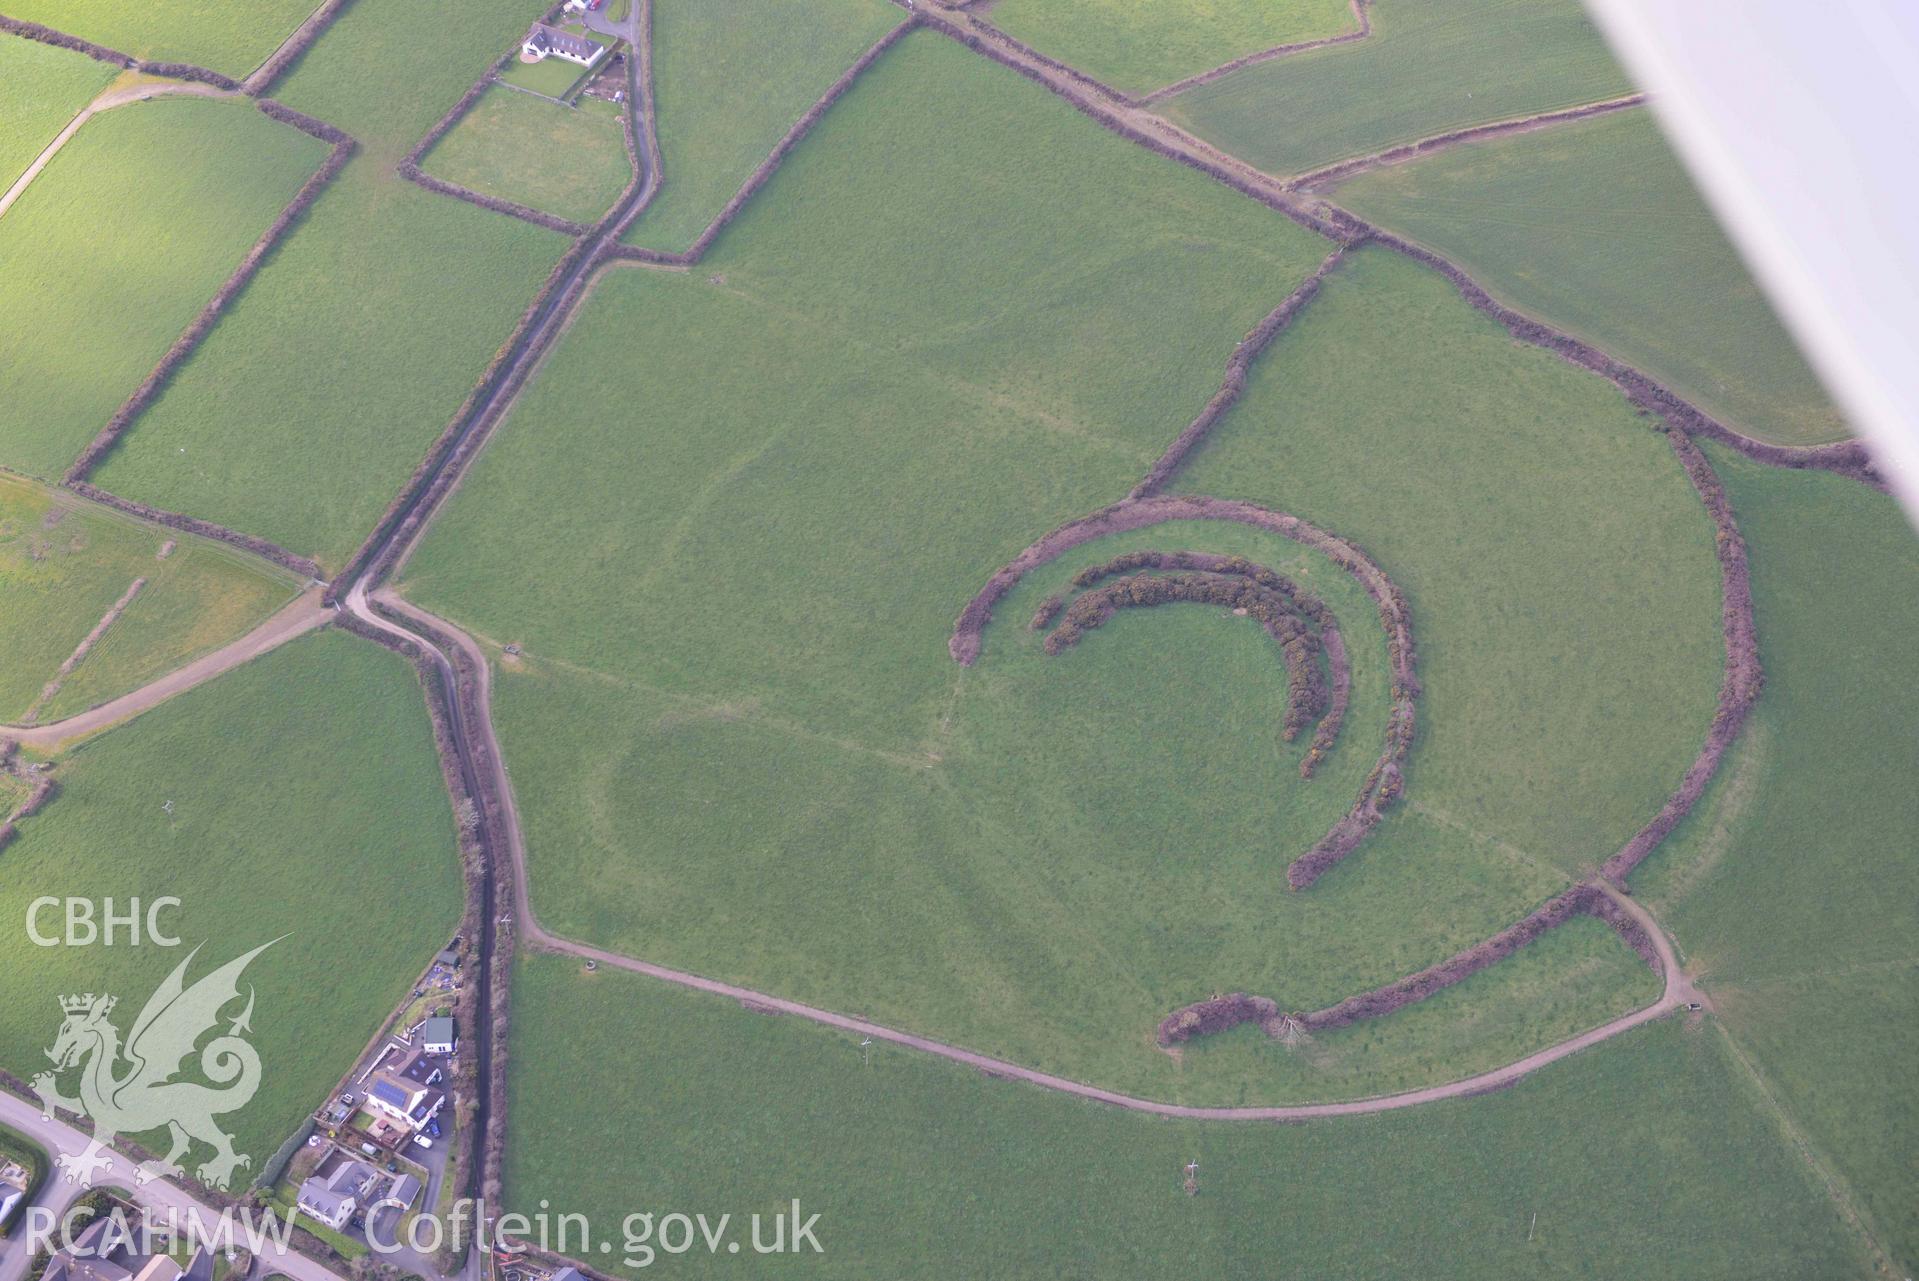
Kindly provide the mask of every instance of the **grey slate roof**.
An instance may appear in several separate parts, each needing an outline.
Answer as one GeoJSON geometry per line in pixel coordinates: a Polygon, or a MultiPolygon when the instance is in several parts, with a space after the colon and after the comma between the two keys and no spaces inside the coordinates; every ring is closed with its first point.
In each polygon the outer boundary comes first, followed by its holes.
{"type": "Polygon", "coordinates": [[[590,61],[600,53],[603,46],[587,37],[570,33],[543,23],[534,23],[525,43],[540,51],[557,53],[590,61]]]}

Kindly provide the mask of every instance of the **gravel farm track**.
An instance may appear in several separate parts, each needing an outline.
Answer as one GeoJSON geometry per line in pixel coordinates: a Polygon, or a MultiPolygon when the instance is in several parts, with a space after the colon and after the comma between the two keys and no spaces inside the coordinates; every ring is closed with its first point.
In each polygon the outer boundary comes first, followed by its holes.
{"type": "MultiPolygon", "coordinates": [[[[1645,935],[1664,981],[1657,1001],[1549,1047],[1473,1077],[1365,1099],[1271,1107],[1190,1107],[1125,1095],[980,1054],[958,1046],[554,936],[541,927],[531,908],[522,828],[490,714],[490,659],[482,643],[385,587],[566,329],[601,270],[688,266],[853,78],[845,75],[793,129],[688,254],[670,263],[620,247],[620,237],[651,201],[662,180],[652,109],[651,0],[635,0],[628,103],[636,174],[615,205],[561,259],[482,378],[365,543],[331,584],[316,584],[253,632],[151,684],[68,720],[28,729],[0,728],[0,735],[48,750],[130,717],[337,617],[417,651],[437,676],[446,723],[449,778],[457,778],[481,814],[480,897],[485,909],[479,942],[478,1108],[484,1169],[495,1178],[505,1140],[503,1109],[490,1106],[496,1063],[492,1020],[516,945],[558,952],[952,1060],[997,1076],[1144,1113],[1223,1121],[1297,1121],[1396,1110],[1500,1089],[1547,1065],[1703,1000],[1657,921],[1625,891],[1625,876],[1697,799],[1757,692],[1756,658],[1745,653],[1752,626],[1741,547],[1736,565],[1721,552],[1728,671],[1707,745],[1668,805],[1589,886],[1645,935]]],[[[894,0],[911,15],[858,65],[861,70],[908,28],[934,30],[1036,82],[1120,136],[1204,173],[1330,239],[1335,247],[1316,275],[1270,315],[1228,361],[1221,391],[1128,498],[1105,511],[1174,501],[1153,498],[1235,398],[1249,362],[1302,309],[1347,248],[1372,243],[1432,265],[1522,340],[1548,349],[1613,381],[1631,400],[1665,418],[1679,458],[1722,531],[1738,541],[1730,510],[1691,438],[1700,434],[1771,465],[1827,468],[1879,486],[1863,447],[1854,442],[1803,450],[1760,444],[1718,423],[1636,370],[1494,301],[1455,266],[1330,206],[1301,200],[1305,180],[1287,181],[1250,167],[1146,110],[1151,102],[1250,62],[1367,36],[1365,0],[1353,4],[1360,29],[1325,40],[1268,50],[1140,98],[1127,98],[993,28],[982,9],[942,0],[894,0]]],[[[1343,173],[1449,144],[1632,105],[1635,97],[1466,130],[1336,166],[1343,173]]],[[[87,116],[146,94],[173,92],[231,95],[236,91],[190,83],[111,91],[87,106],[0,201],[0,214],[87,116]]],[[[976,652],[984,617],[961,615],[952,656],[964,663],[976,652]]],[[[331,0],[297,34],[310,42],[342,6],[331,0]]],[[[258,96],[274,77],[255,75],[240,92],[258,96]]],[[[15,1116],[15,1101],[0,1094],[0,1120],[15,1116]]],[[[297,1281],[326,1281],[319,1269],[293,1272],[297,1281]]],[[[1007,567],[1015,578],[1038,559],[1007,567]]],[[[282,68],[292,60],[285,48],[274,57],[282,68]]],[[[1036,540],[1027,558],[1060,532],[1036,540]]]]}

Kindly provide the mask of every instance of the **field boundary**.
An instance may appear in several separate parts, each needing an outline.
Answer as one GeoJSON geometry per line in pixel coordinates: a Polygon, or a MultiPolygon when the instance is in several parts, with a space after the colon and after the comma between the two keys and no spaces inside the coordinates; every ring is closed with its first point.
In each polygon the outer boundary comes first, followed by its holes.
{"type": "MultiPolygon", "coordinates": [[[[396,168],[400,176],[426,190],[578,238],[593,230],[589,226],[518,202],[490,196],[454,182],[427,174],[419,162],[466,116],[488,90],[496,85],[515,89],[520,88],[499,80],[499,72],[515,54],[511,48],[494,60],[453,105],[403,157],[396,168]]],[[[564,0],[548,7],[539,21],[550,22],[560,14],[564,0]]],[[[572,108],[561,100],[534,93],[536,97],[572,108]]],[[[628,148],[629,164],[637,164],[629,139],[628,148]]],[[[624,132],[632,112],[621,112],[624,132]]]]}
{"type": "Polygon", "coordinates": [[[953,660],[965,668],[976,663],[994,607],[1024,576],[1076,547],[1105,536],[1179,520],[1224,520],[1266,530],[1322,553],[1357,582],[1378,607],[1392,672],[1392,699],[1382,753],[1365,780],[1353,805],[1314,846],[1287,866],[1287,882],[1292,891],[1303,890],[1357,849],[1403,790],[1403,762],[1417,731],[1415,705],[1420,693],[1410,608],[1404,595],[1382,568],[1357,546],[1298,517],[1248,503],[1203,496],[1129,498],[1062,525],[1035,541],[989,578],[957,617],[948,646],[953,660]]]}
{"type": "Polygon", "coordinates": [[[1399,164],[1459,145],[1525,133],[1642,106],[1649,100],[1646,94],[1639,92],[1558,110],[1534,114],[1442,133],[1367,155],[1355,157],[1292,177],[1285,185],[1292,191],[1309,192],[1376,168],[1399,164]]]}
{"type": "Polygon", "coordinates": [[[1165,451],[1128,495],[1132,500],[1153,496],[1165,487],[1243,393],[1250,367],[1318,293],[1326,278],[1343,260],[1349,246],[1341,244],[1325,257],[1311,275],[1304,280],[1237,345],[1227,364],[1220,388],[1201,411],[1165,451]]]}
{"type": "Polygon", "coordinates": [[[1205,71],[1129,100],[1134,106],[1147,106],[1222,78],[1247,67],[1315,49],[1351,43],[1367,39],[1371,34],[1370,8],[1371,0],[1349,0],[1358,24],[1356,30],[1325,37],[1276,46],[1237,58],[1205,71]]]}
{"type": "Polygon", "coordinates": [[[961,12],[928,9],[914,9],[922,24],[1038,83],[1117,135],[1203,173],[1337,243],[1353,248],[1373,242],[1441,271],[1473,305],[1501,322],[1516,339],[1548,349],[1614,382],[1634,404],[1665,417],[1690,434],[1704,435],[1768,465],[1831,470],[1884,490],[1863,443],[1853,440],[1820,446],[1781,446],[1762,442],[1726,427],[1647,375],[1583,341],[1499,303],[1465,271],[1447,259],[1324,201],[1309,210],[1284,182],[1233,157],[1158,116],[1139,112],[1121,96],[1078,73],[1056,72],[1047,59],[990,25],[961,12]]]}
{"type": "Polygon", "coordinates": [[[698,262],[724,230],[774,174],[792,150],[873,63],[919,23],[914,19],[909,19],[890,30],[848,67],[785,133],[773,149],[685,251],[664,251],[617,243],[609,251],[611,256],[646,263],[668,266],[689,266],[698,262]]]}
{"type": "Polygon", "coordinates": [[[1642,920],[1628,912],[1593,879],[1559,893],[1518,922],[1447,959],[1414,974],[1310,1012],[1286,1012],[1273,999],[1237,993],[1191,1004],[1171,1013],[1157,1026],[1157,1042],[1164,1047],[1222,1032],[1246,1022],[1256,1022],[1269,1038],[1289,1042],[1364,1020],[1382,1017],[1424,1000],[1508,958],[1577,916],[1591,916],[1605,923],[1662,979],[1667,976],[1664,962],[1642,920]]]}
{"type": "Polygon", "coordinates": [[[250,96],[262,96],[281,75],[310,49],[353,0],[324,0],[267,59],[241,82],[240,89],[250,96]]]}
{"type": "Polygon", "coordinates": [[[77,480],[64,484],[64,488],[93,501],[147,521],[199,536],[217,540],[258,556],[307,579],[318,580],[324,577],[321,568],[315,561],[291,552],[265,539],[236,531],[209,521],[155,507],[113,494],[85,481],[77,480]]]}
{"type": "Polygon", "coordinates": [[[358,145],[355,139],[338,129],[266,98],[255,103],[263,114],[331,145],[331,152],[285,206],[147,376],[64,473],[61,483],[70,486],[87,479],[96,466],[112,451],[136,419],[161,395],[176,370],[193,354],[278,245],[347,164],[358,145]]]}

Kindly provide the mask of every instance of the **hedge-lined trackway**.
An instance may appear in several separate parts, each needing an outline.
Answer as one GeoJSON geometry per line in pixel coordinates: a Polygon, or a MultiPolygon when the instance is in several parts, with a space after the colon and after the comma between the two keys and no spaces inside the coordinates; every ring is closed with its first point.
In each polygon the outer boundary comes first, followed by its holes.
{"type": "MultiPolygon", "coordinates": [[[[650,45],[636,42],[634,103],[644,165],[620,203],[567,254],[529,307],[521,325],[342,578],[327,590],[328,601],[366,625],[417,646],[452,689],[450,744],[468,788],[500,822],[489,826],[483,975],[503,969],[501,924],[539,946],[928,1052],[1005,1077],[1137,1110],[1181,1117],[1233,1120],[1297,1120],[1390,1110],[1497,1089],[1541,1067],[1700,999],[1681,969],[1672,946],[1648,912],[1603,878],[1575,889],[1644,939],[1666,980],[1661,997],[1651,1005],[1497,1069],[1460,1081],[1370,1099],[1279,1107],[1197,1108],[1140,1099],[1028,1069],[920,1036],[553,937],[533,917],[527,890],[522,833],[488,712],[490,676],[486,654],[472,638],[381,588],[562,331],[602,264],[623,254],[616,238],[649,201],[658,181],[657,146],[652,143],[650,45]]],[[[1459,269],[1336,209],[1325,216],[1301,205],[1279,181],[1219,151],[1065,66],[1054,63],[960,9],[921,7],[852,71],[856,75],[905,30],[927,25],[1041,84],[1119,135],[1213,177],[1345,246],[1372,241],[1414,257],[1448,275],[1474,305],[1500,319],[1522,340],[1545,346],[1615,382],[1629,397],[1666,417],[1675,430],[1674,446],[1711,509],[1710,466],[1688,455],[1691,434],[1707,435],[1773,465],[1823,467],[1876,483],[1863,447],[1854,442],[1805,451],[1758,445],[1714,421],[1633,369],[1494,302],[1459,269]]],[[[1689,805],[1695,772],[1709,778],[1718,758],[1712,739],[1730,740],[1756,686],[1730,664],[1713,737],[1671,803],[1620,856],[1656,845],[1673,805],[1689,805]]],[[[1750,601],[1728,589],[1725,599],[1729,656],[1750,632],[1750,601]]],[[[118,701],[128,715],[178,691],[170,676],[118,701]]],[[[490,1046],[497,1022],[483,1018],[477,1030],[484,1082],[496,1076],[500,1060],[490,1046]]],[[[782,142],[775,164],[852,79],[849,74],[782,142]]],[[[500,1112],[486,1110],[488,1180],[497,1178],[500,1112]]],[[[1728,558],[1724,537],[1732,518],[1722,503],[1713,513],[1722,531],[1722,567],[1729,589],[1744,552],[1728,558]]],[[[748,200],[772,168],[765,165],[728,209],[748,200]]],[[[228,649],[259,642],[272,622],[228,649]]],[[[1141,498],[1115,507],[1190,501],[1141,498]]],[[[27,733],[57,735],[68,722],[27,733]]],[[[1184,439],[1189,450],[1204,434],[1204,427],[1184,439]]],[[[1409,630],[1404,674],[1411,679],[1409,630]]],[[[964,661],[959,630],[953,656],[964,661]]]]}

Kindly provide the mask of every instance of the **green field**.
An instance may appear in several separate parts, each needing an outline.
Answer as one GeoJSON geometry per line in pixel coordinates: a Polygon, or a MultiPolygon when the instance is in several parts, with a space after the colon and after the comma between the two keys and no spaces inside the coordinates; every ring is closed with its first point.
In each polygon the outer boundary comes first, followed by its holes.
{"type": "Polygon", "coordinates": [[[1618,96],[1632,89],[1576,0],[1380,0],[1371,7],[1372,35],[1364,41],[1314,50],[1249,67],[1160,104],[1167,116],[1226,150],[1274,174],[1295,174],[1455,129],[1618,96]]]}
{"type": "Polygon", "coordinates": [[[423,166],[430,174],[494,197],[510,200],[589,225],[610,209],[633,175],[622,135],[621,107],[599,98],[586,98],[574,109],[495,86],[475,106],[430,152],[423,166]]]}
{"type": "Polygon", "coordinates": [[[266,0],[240,7],[208,0],[142,0],[138,3],[117,3],[113,0],[8,0],[5,12],[11,17],[37,22],[149,61],[189,61],[240,79],[266,60],[318,6],[315,0],[266,0]]]}
{"type": "Polygon", "coordinates": [[[422,8],[410,0],[354,0],[274,93],[288,105],[343,127],[377,155],[396,157],[410,148],[507,49],[516,47],[543,10],[537,0],[475,0],[459,9],[458,20],[431,23],[432,57],[421,57],[422,8]]]}
{"type": "Polygon", "coordinates": [[[652,11],[655,116],[660,148],[662,184],[653,202],[625,238],[632,243],[668,251],[684,251],[775,147],[776,143],[848,66],[903,18],[901,11],[885,0],[739,0],[722,7],[694,0],[661,0],[652,11]]]}
{"type": "Polygon", "coordinates": [[[10,475],[0,474],[0,592],[8,606],[0,615],[0,724],[18,722],[80,643],[138,577],[147,584],[39,712],[40,723],[52,722],[133,689],[248,631],[291,597],[297,585],[290,575],[219,544],[154,527],[10,475]],[[174,545],[164,561],[157,554],[169,543],[174,545]]]}
{"type": "Polygon", "coordinates": [[[1348,0],[1002,0],[990,10],[989,22],[1043,52],[1122,91],[1140,93],[1154,90],[1263,49],[1337,35],[1357,28],[1348,0]]]}
{"type": "MultiPolygon", "coordinates": [[[[1384,732],[1384,648],[1370,603],[1325,562],[1267,534],[1201,525],[1102,541],[1036,575],[1000,611],[1019,619],[1078,566],[1134,545],[1235,549],[1303,575],[1346,618],[1356,657],[1354,726],[1328,769],[1308,787],[1274,728],[1284,680],[1265,636],[1189,606],[1129,619],[1066,658],[1047,659],[1018,623],[997,625],[981,665],[962,672],[945,652],[953,616],[989,573],[1039,532],[1120,496],[1212,391],[1233,342],[1318,259],[1321,243],[1200,177],[1087,128],[1064,104],[947,42],[914,35],[872,70],[725,235],[697,274],[611,274],[406,571],[416,599],[526,653],[501,667],[496,709],[529,828],[536,906],[553,930],[936,1033],[1024,1062],[1184,1100],[1314,1096],[1389,1088],[1442,1063],[1491,1065],[1646,998],[1646,975],[1610,938],[1578,937],[1476,990],[1527,996],[1493,1018],[1411,1020],[1389,1063],[1354,1051],[1370,1032],[1290,1059],[1247,1037],[1176,1061],[1151,1048],[1150,1027],[1173,1007],[1221,988],[1261,991],[1307,1009],[1421,967],[1505,925],[1566,884],[1582,849],[1532,857],[1440,816],[1406,812],[1381,829],[1377,849],[1302,896],[1277,892],[1285,866],[1348,806],[1384,732]],[[537,553],[571,568],[534,579],[502,570],[537,553]],[[970,129],[931,141],[962,110],[970,129]]],[[[1701,557],[1644,596],[1696,614],[1699,642],[1660,631],[1661,711],[1695,702],[1703,726],[1716,680],[1710,533],[1679,472],[1599,385],[1555,364],[1531,380],[1582,441],[1616,425],[1622,437],[1561,459],[1607,477],[1658,532],[1701,557]]],[[[1640,631],[1591,606],[1577,621],[1641,661],[1640,631]]],[[[1567,820],[1638,821],[1641,812],[1612,796],[1567,820]]],[[[1447,321],[1510,364],[1457,304],[1447,321]]],[[[1680,725],[1654,753],[1688,754],[1696,726],[1680,725]]],[[[1671,786],[1657,755],[1631,781],[1671,786]]],[[[1500,649],[1514,665],[1538,628],[1500,649]]]]}
{"type": "Polygon", "coordinates": [[[73,52],[21,38],[0,35],[0,194],[4,192],[64,127],[116,74],[115,68],[73,52]]]}
{"type": "Polygon", "coordinates": [[[92,119],[60,151],[0,221],[0,383],[0,463],[46,479],[58,477],[146,376],[327,153],[325,145],[240,104],[196,98],[164,98],[108,111],[92,119]]]}
{"type": "MultiPolygon", "coordinates": [[[[464,399],[567,243],[561,235],[417,188],[396,176],[391,166],[483,69],[494,48],[463,34],[468,66],[444,65],[436,55],[430,76],[401,75],[412,63],[410,7],[359,0],[299,65],[286,88],[286,102],[344,126],[368,144],[329,189],[95,477],[104,488],[257,534],[337,568],[368,532],[464,399]],[[362,97],[384,69],[406,85],[407,93],[362,97]]],[[[489,20],[511,27],[513,6],[502,4],[489,20]]]]}
{"type": "MultiPolygon", "coordinates": [[[[0,1064],[24,1078],[41,1069],[61,1022],[60,994],[108,991],[121,999],[113,1020],[124,1034],[157,984],[199,944],[192,976],[278,937],[246,973],[257,994],[251,1041],[263,1063],[259,1092],[248,1106],[221,1119],[259,1166],[323,1098],[457,924],[463,899],[451,815],[416,678],[401,659],[357,638],[331,631],[297,641],[81,746],[58,766],[62,792],[6,852],[0,909],[14,924],[0,944],[11,977],[0,1010],[0,1064]],[[22,927],[30,902],[44,895],[115,900],[116,910],[171,894],[183,903],[162,920],[184,945],[34,946],[22,927]]],[[[55,910],[41,916],[42,934],[61,934],[55,910]]]]}
{"type": "Polygon", "coordinates": [[[1572,871],[1596,866],[1656,811],[1690,762],[1711,718],[1722,661],[1712,527],[1665,442],[1604,382],[1542,351],[1515,344],[1497,324],[1473,311],[1444,278],[1384,249],[1355,254],[1255,369],[1246,393],[1175,487],[1276,505],[1352,537],[1392,573],[1411,599],[1426,692],[1408,796],[1411,809],[1446,825],[1496,838],[1533,859],[1572,871]]]}
{"type": "Polygon", "coordinates": [[[1919,1044],[1919,873],[1911,853],[1919,808],[1909,777],[1919,745],[1919,687],[1910,637],[1919,626],[1919,543],[1892,499],[1839,477],[1766,469],[1715,449],[1712,460],[1728,484],[1751,555],[1755,606],[1768,684],[1748,727],[1705,803],[1639,874],[1640,894],[1656,904],[1700,972],[1729,1033],[1749,1054],[1818,1153],[1836,1169],[1903,1273],[1919,1264],[1919,1184],[1910,1156],[1919,1140],[1919,1110],[1909,1085],[1919,1044]]]}
{"type": "Polygon", "coordinates": [[[1792,445],[1842,438],[1845,425],[1644,110],[1638,109],[1527,134],[1472,144],[1357,176],[1330,198],[1451,258],[1504,300],[1588,340],[1659,379],[1735,429],[1766,440],[1792,445]]]}
{"type": "MultiPolygon", "coordinates": [[[[1215,1124],[1142,1116],[1013,1083],[882,1043],[862,1051],[858,1038],[606,970],[586,976],[571,959],[543,956],[524,962],[515,981],[511,1078],[516,1140],[506,1151],[507,1205],[520,1211],[586,1212],[611,1268],[626,1256],[620,1227],[627,1214],[726,1214],[749,1259],[752,1213],[769,1217],[797,1197],[823,1249],[763,1263],[804,1276],[1078,1277],[1679,1277],[1707,1281],[1863,1275],[1866,1265],[1713,1036],[1664,1022],[1557,1065],[1501,1094],[1398,1113],[1295,1125],[1215,1124]],[[1183,1192],[1184,1166],[1197,1160],[1198,1195],[1183,1192]]],[[[680,1256],[656,1253],[644,1275],[739,1274],[739,1259],[699,1246],[680,1256]]]]}

